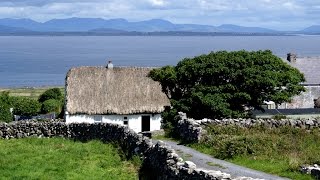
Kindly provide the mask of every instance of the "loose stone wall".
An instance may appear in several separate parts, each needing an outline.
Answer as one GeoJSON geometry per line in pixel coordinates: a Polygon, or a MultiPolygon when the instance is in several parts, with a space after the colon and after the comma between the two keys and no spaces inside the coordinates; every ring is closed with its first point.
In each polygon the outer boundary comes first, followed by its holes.
{"type": "Polygon", "coordinates": [[[204,126],[209,124],[218,125],[234,125],[242,127],[263,126],[270,128],[276,128],[284,126],[288,126],[296,128],[310,129],[315,128],[320,128],[320,119],[295,120],[291,119],[284,119],[280,120],[270,119],[220,119],[222,120],[216,119],[204,119],[200,120],[188,119],[184,113],[179,113],[180,119],[177,126],[176,130],[180,136],[183,141],[192,142],[200,142],[206,134],[206,132],[203,127],[204,126]]]}
{"type": "MultiPolygon", "coordinates": [[[[316,128],[320,128],[320,119],[312,119],[300,120],[284,119],[280,120],[270,119],[224,119],[220,120],[216,119],[212,120],[213,119],[204,119],[200,120],[188,119],[185,113],[179,112],[179,119],[178,124],[176,130],[180,136],[182,141],[193,142],[201,142],[206,135],[207,132],[204,130],[204,126],[209,124],[226,126],[229,125],[233,125],[243,127],[264,126],[268,128],[275,128],[287,126],[297,128],[309,129],[316,128]]],[[[303,166],[301,169],[302,172],[313,175],[315,178],[320,180],[320,168],[317,164],[313,166],[303,166]]]]}
{"type": "MultiPolygon", "coordinates": [[[[7,124],[8,123],[0,123],[0,138],[8,139],[13,138],[36,137],[61,137],[73,139],[75,140],[86,141],[94,139],[98,139],[104,142],[108,142],[115,143],[120,146],[127,156],[138,155],[144,159],[141,168],[140,179],[198,179],[227,180],[232,179],[230,175],[219,171],[210,171],[196,168],[195,164],[189,161],[184,161],[177,155],[175,151],[161,142],[161,141],[155,144],[148,138],[138,134],[124,126],[113,124],[66,124],[63,122],[48,122],[26,121],[20,121],[7,124]]],[[[235,179],[241,179],[244,177],[234,178],[235,179]]]]}

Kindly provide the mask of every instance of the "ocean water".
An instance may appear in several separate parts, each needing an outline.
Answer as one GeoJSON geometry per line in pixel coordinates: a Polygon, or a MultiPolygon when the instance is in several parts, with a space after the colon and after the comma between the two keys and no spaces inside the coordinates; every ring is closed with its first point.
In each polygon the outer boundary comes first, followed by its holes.
{"type": "Polygon", "coordinates": [[[300,57],[309,56],[320,56],[320,36],[215,36],[210,36],[206,37],[198,36],[96,36],[0,36],[0,87],[28,87],[51,86],[63,86],[66,73],[71,67],[84,66],[104,66],[108,60],[112,60],[115,66],[136,66],[155,67],[167,65],[176,65],[178,61],[186,57],[192,57],[213,51],[224,50],[260,50],[271,49],[278,57],[285,57],[288,52],[296,52],[300,57]]]}

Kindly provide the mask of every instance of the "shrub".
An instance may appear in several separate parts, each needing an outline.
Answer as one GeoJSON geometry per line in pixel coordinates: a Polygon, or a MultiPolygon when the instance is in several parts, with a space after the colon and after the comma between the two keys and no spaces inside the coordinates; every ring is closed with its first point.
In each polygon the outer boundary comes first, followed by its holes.
{"type": "Polygon", "coordinates": [[[12,112],[16,115],[27,116],[32,116],[36,115],[40,112],[41,104],[36,100],[24,97],[16,97],[12,98],[12,103],[14,107],[14,111],[12,112]]]}
{"type": "Polygon", "coordinates": [[[61,111],[61,102],[55,99],[51,99],[44,101],[42,105],[41,111],[43,112],[41,113],[49,113],[53,112],[60,113],[61,111]]]}
{"type": "Polygon", "coordinates": [[[162,117],[162,123],[161,121],[162,127],[165,131],[166,136],[171,137],[177,137],[177,135],[174,128],[176,127],[179,120],[177,114],[178,116],[177,110],[172,108],[168,106],[166,106],[164,111],[163,111],[161,115],[162,117]]]}
{"type": "Polygon", "coordinates": [[[10,101],[9,97],[8,92],[2,92],[0,95],[0,121],[7,122],[11,122],[13,119],[13,117],[10,111],[10,101]]]}
{"type": "Polygon", "coordinates": [[[54,88],[46,90],[43,94],[40,95],[38,101],[41,103],[45,102],[46,100],[53,99],[60,101],[58,102],[63,102],[63,96],[60,89],[58,88],[54,88]]]}
{"type": "Polygon", "coordinates": [[[277,114],[277,115],[272,116],[272,119],[279,120],[283,119],[287,119],[286,115],[281,114],[277,114]]]}

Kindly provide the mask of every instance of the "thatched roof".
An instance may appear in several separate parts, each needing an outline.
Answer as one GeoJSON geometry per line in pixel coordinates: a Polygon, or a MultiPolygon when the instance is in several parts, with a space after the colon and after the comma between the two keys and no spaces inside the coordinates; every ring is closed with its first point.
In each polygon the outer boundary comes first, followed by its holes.
{"type": "Polygon", "coordinates": [[[291,65],[296,68],[305,75],[306,80],[307,81],[302,84],[306,84],[313,85],[320,84],[320,57],[310,57],[300,58],[298,57],[295,62],[287,62],[291,65]]]}
{"type": "Polygon", "coordinates": [[[163,111],[165,106],[169,105],[169,101],[165,94],[162,93],[160,84],[147,77],[147,75],[152,68],[122,67],[116,67],[112,69],[108,69],[104,67],[81,67],[77,68],[73,68],[67,73],[66,82],[66,111],[70,114],[127,114],[150,113],[159,113],[163,111]]]}

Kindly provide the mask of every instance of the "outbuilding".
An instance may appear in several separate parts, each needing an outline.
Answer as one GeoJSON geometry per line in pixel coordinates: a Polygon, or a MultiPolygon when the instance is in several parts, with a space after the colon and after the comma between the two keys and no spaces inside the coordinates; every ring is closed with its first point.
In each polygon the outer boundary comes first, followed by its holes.
{"type": "Polygon", "coordinates": [[[140,67],[84,67],[77,67],[69,70],[66,77],[66,92],[65,117],[66,123],[113,123],[125,125],[137,132],[160,130],[161,124],[161,112],[163,112],[165,106],[169,106],[170,102],[166,95],[162,92],[160,84],[147,77],[152,68],[140,67]]]}

